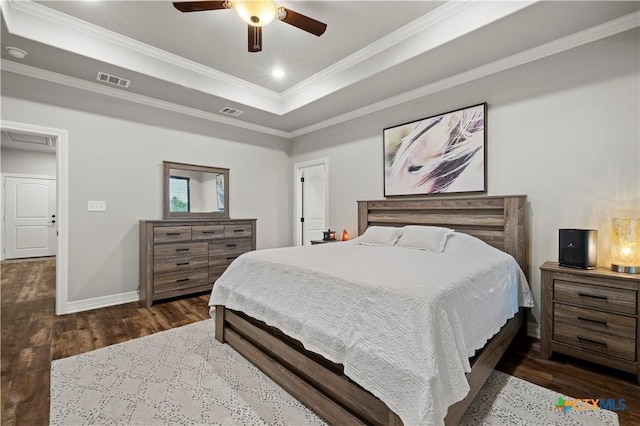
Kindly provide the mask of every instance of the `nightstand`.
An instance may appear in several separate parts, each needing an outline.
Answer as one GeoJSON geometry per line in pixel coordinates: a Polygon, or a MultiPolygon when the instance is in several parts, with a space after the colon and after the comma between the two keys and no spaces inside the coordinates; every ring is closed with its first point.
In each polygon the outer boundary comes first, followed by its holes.
{"type": "Polygon", "coordinates": [[[640,365],[638,358],[640,351],[640,340],[638,322],[638,313],[640,286],[640,275],[613,272],[608,269],[600,268],[592,270],[586,270],[561,267],[555,262],[545,262],[541,267],[542,278],[541,331],[541,357],[548,359],[552,352],[561,353],[635,374],[640,383],[640,365]]]}
{"type": "Polygon", "coordinates": [[[329,243],[340,242],[343,240],[311,240],[311,245],[315,245],[329,243]]]}

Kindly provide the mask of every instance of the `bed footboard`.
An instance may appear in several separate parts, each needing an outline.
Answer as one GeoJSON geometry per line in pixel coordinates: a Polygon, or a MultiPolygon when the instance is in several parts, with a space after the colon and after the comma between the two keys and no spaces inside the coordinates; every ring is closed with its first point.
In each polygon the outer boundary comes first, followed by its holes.
{"type": "MultiPolygon", "coordinates": [[[[216,340],[228,344],[260,369],[289,393],[331,424],[341,424],[360,425],[365,424],[399,426],[403,425],[401,419],[381,401],[344,375],[342,367],[306,350],[299,342],[286,336],[276,329],[223,306],[216,306],[215,331],[216,340]]],[[[473,360],[472,371],[466,376],[472,390],[465,399],[451,406],[445,419],[445,424],[458,424],[460,419],[523,324],[523,311],[510,320],[473,360]]]]}

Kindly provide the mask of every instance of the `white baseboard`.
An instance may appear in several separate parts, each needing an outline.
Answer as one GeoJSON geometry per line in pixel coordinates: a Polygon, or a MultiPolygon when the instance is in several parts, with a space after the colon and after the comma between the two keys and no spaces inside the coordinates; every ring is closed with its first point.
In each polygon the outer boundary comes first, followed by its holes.
{"type": "Polygon", "coordinates": [[[139,299],[139,295],[137,291],[130,292],[112,295],[93,298],[76,301],[67,302],[67,313],[73,313],[111,306],[138,301],[139,299]]]}
{"type": "Polygon", "coordinates": [[[535,338],[540,339],[540,328],[539,324],[529,322],[525,325],[527,325],[527,336],[535,338]]]}

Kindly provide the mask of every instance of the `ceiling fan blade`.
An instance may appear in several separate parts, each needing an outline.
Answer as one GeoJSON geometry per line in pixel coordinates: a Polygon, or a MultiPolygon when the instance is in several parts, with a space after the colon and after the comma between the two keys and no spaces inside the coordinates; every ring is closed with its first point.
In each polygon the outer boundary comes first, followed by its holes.
{"type": "Polygon", "coordinates": [[[231,7],[230,2],[226,1],[187,1],[185,2],[174,2],[173,4],[175,8],[182,12],[193,12],[213,10],[226,9],[231,7]]]}
{"type": "Polygon", "coordinates": [[[313,19],[284,7],[279,7],[276,15],[279,20],[320,37],[325,32],[327,25],[319,21],[313,19]]]}
{"type": "Polygon", "coordinates": [[[255,27],[248,24],[248,52],[258,52],[262,51],[262,27],[255,27]]]}

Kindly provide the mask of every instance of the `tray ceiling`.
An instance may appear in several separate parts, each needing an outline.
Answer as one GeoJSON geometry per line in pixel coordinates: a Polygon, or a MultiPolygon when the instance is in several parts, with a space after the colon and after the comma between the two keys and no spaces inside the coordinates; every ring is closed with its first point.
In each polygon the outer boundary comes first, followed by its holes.
{"type": "Polygon", "coordinates": [[[246,52],[246,25],[230,10],[181,14],[169,2],[149,1],[2,1],[2,71],[12,72],[233,125],[285,137],[291,137],[515,67],[638,27],[640,2],[584,1],[553,2],[425,1],[289,1],[276,3],[327,23],[329,29],[319,38],[277,21],[263,28],[263,52],[246,52]],[[129,88],[117,87],[97,80],[99,71],[131,81],[129,88]],[[23,60],[9,56],[6,46],[14,46],[29,52],[23,60]],[[234,118],[219,112],[225,107],[245,112],[234,118]],[[273,79],[270,72],[277,67],[287,72],[282,80],[273,79]]]}

